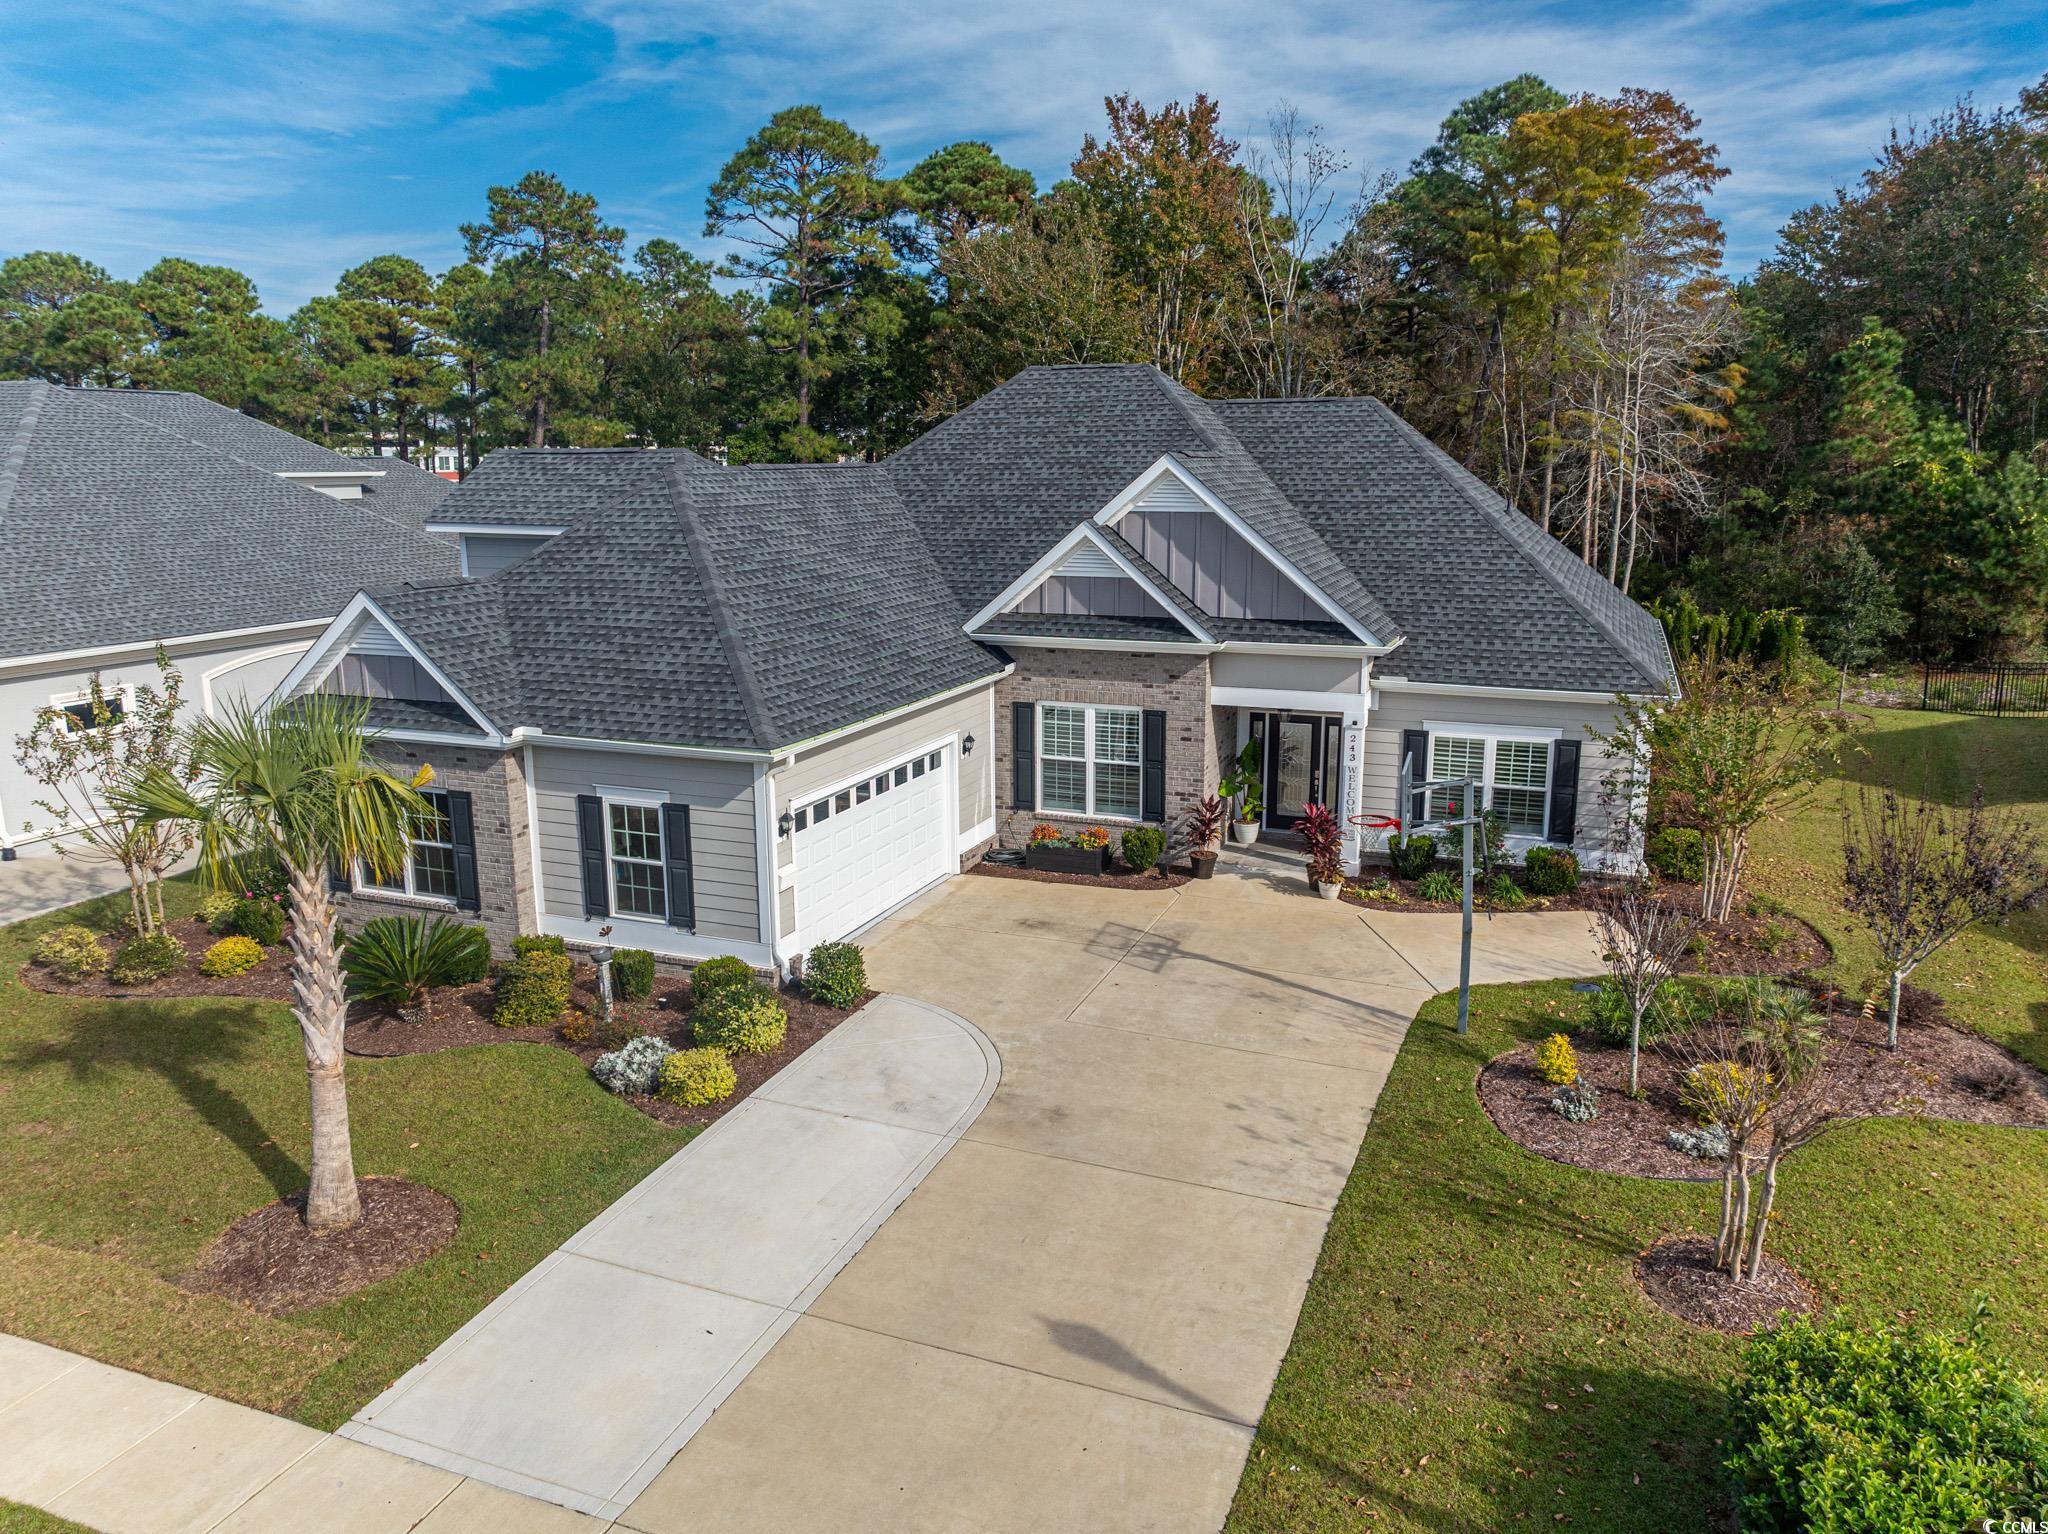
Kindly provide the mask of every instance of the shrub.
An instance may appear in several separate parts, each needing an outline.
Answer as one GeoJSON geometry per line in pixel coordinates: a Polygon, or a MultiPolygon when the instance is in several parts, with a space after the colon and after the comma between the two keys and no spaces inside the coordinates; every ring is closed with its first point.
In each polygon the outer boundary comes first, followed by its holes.
{"type": "Polygon", "coordinates": [[[567,955],[537,947],[517,956],[501,969],[490,1021],[499,1026],[509,1028],[545,1026],[555,1023],[568,1006],[570,994],[571,962],[567,955]]]}
{"type": "Polygon", "coordinates": [[[1424,834],[1417,834],[1404,837],[1397,834],[1389,837],[1387,848],[1394,874],[1398,877],[1411,880],[1420,879],[1434,867],[1437,856],[1437,844],[1434,837],[1424,834]]]}
{"type": "Polygon", "coordinates": [[[1550,1100],[1551,1109],[1570,1122],[1583,1124],[1595,1120],[1598,1112],[1598,1091],[1591,1084],[1583,1081],[1576,1081],[1556,1086],[1550,1100]]]}
{"type": "Polygon", "coordinates": [[[179,972],[186,964],[186,954],[182,944],[170,934],[161,930],[153,934],[133,938],[122,944],[113,957],[111,975],[114,981],[126,985],[147,983],[179,972]]]}
{"type": "Polygon", "coordinates": [[[735,956],[722,956],[701,962],[692,969],[690,976],[693,1002],[701,1003],[714,992],[727,986],[751,983],[755,978],[753,968],[745,961],[735,956]]]}
{"type": "Polygon", "coordinates": [[[653,1091],[663,1062],[674,1050],[663,1040],[650,1036],[640,1036],[629,1040],[616,1050],[600,1055],[591,1067],[592,1075],[605,1090],[621,1095],[647,1095],[653,1091]]]}
{"type": "Polygon", "coordinates": [[[1722,1125],[1731,1112],[1747,1098],[1747,1068],[1735,1061],[1707,1061],[1691,1066],[1681,1079],[1679,1097],[1681,1105],[1702,1127],[1722,1125]]]}
{"type": "Polygon", "coordinates": [[[616,950],[611,963],[612,980],[618,997],[627,1000],[644,1000],[652,995],[655,974],[654,957],[650,951],[630,948],[616,950]]]}
{"type": "Polygon", "coordinates": [[[262,962],[264,955],[263,947],[253,939],[238,935],[232,935],[218,940],[207,949],[198,962],[198,968],[201,974],[210,978],[227,978],[245,973],[262,962]]]}
{"type": "Polygon", "coordinates": [[[1539,1043],[1535,1051],[1535,1062],[1538,1073],[1542,1080],[1555,1086],[1561,1086],[1577,1080],[1579,1075],[1576,1055],[1568,1038],[1563,1033],[1553,1033],[1539,1043]]]}
{"type": "Polygon", "coordinates": [[[225,916],[243,897],[235,892],[223,890],[211,890],[201,896],[198,906],[198,916],[203,923],[211,927],[225,916]]]}
{"type": "Polygon", "coordinates": [[[257,897],[238,899],[208,925],[216,936],[242,936],[250,938],[266,947],[275,945],[282,940],[286,920],[283,906],[275,898],[257,897]]]}
{"type": "Polygon", "coordinates": [[[1462,897],[1462,888],[1459,880],[1443,870],[1431,870],[1416,881],[1415,893],[1418,898],[1434,903],[1446,903],[1460,901],[1462,897]]]}
{"type": "Polygon", "coordinates": [[[1705,855],[1704,841],[1700,832],[1688,827],[1666,827],[1650,835],[1645,848],[1645,859],[1651,869],[1668,878],[1690,883],[1699,883],[1704,877],[1705,855]]]}
{"type": "Polygon", "coordinates": [[[661,1060],[656,1079],[655,1093],[664,1100],[689,1107],[703,1106],[729,1098],[737,1088],[737,1075],[726,1052],[716,1047],[698,1047],[669,1053],[661,1060]]]}
{"type": "Polygon", "coordinates": [[[527,934],[514,937],[512,946],[515,958],[522,958],[534,953],[547,953],[567,956],[566,940],[558,934],[527,934]]]}
{"type": "Polygon", "coordinates": [[[1551,897],[1569,893],[1577,889],[1581,873],[1580,864],[1575,854],[1567,850],[1539,846],[1530,849],[1525,858],[1524,867],[1525,876],[1530,892],[1539,897],[1551,897]]]}
{"type": "Polygon", "coordinates": [[[731,1053],[768,1053],[780,1046],[786,1036],[787,1014],[781,1003],[765,986],[751,983],[721,987],[696,1005],[691,1016],[692,1035],[697,1043],[716,1047],[731,1053]]]}
{"type": "Polygon", "coordinates": [[[1791,930],[1784,924],[1773,920],[1762,923],[1752,935],[1752,945],[1766,955],[1776,955],[1791,938],[1791,930]]]}
{"type": "Polygon", "coordinates": [[[267,855],[252,855],[238,861],[232,871],[236,883],[247,898],[279,900],[288,898],[290,890],[289,875],[280,861],[267,855]]]}
{"type": "Polygon", "coordinates": [[[1120,848],[1123,862],[1134,871],[1142,873],[1157,866],[1165,852],[1165,833],[1161,828],[1150,826],[1139,826],[1128,829],[1122,834],[1120,848]]]}
{"type": "Polygon", "coordinates": [[[1505,872],[1494,876],[1487,886],[1486,899],[1491,906],[1500,910],[1516,910],[1527,904],[1527,898],[1518,884],[1505,872]]]}
{"type": "Polygon", "coordinates": [[[597,1033],[598,1021],[591,1014],[580,1009],[572,1009],[559,1027],[560,1037],[566,1042],[579,1045],[591,1042],[597,1033]]]}
{"type": "Polygon", "coordinates": [[[1733,1423],[1723,1464],[1740,1486],[1739,1509],[1742,1529],[1767,1534],[1847,1534],[1880,1529],[1890,1534],[1925,1534],[1998,1523],[1985,1515],[2033,1513],[2048,1502],[2048,1387],[1984,1352],[1979,1339],[1897,1329],[1865,1317],[1838,1317],[1819,1325],[1803,1317],[1758,1335],[1747,1344],[1731,1395],[1733,1423]]]}
{"type": "MultiPolygon", "coordinates": [[[[1711,992],[1697,991],[1677,981],[1667,980],[1660,985],[1643,1017],[1642,1038],[1645,1043],[1687,1024],[1702,1021],[1712,1012],[1713,1000],[1711,992]]],[[[1587,994],[1578,1022],[1581,1030],[1611,1047],[1626,1047],[1630,1041],[1631,1017],[1627,999],[1611,979],[1602,979],[1597,990],[1587,994]]]]}
{"type": "Polygon", "coordinates": [[[38,939],[34,952],[34,961],[68,980],[79,980],[106,970],[109,961],[97,935],[83,925],[68,924],[51,929],[38,939]]]}
{"type": "Polygon", "coordinates": [[[390,1008],[416,1008],[425,1004],[431,988],[476,982],[488,973],[490,954],[488,937],[481,928],[438,917],[407,916],[371,917],[347,944],[342,957],[351,995],[390,1008]]]}
{"type": "Polygon", "coordinates": [[[1727,1130],[1715,1124],[1696,1129],[1675,1129],[1667,1132],[1667,1146],[1697,1160],[1708,1161],[1727,1160],[1731,1152],[1730,1137],[1727,1130]]]}
{"type": "Polygon", "coordinates": [[[863,951],[856,945],[844,941],[818,945],[809,951],[804,968],[802,983],[804,994],[810,999],[835,1008],[850,1009],[860,1005],[866,994],[867,984],[863,951]]]}

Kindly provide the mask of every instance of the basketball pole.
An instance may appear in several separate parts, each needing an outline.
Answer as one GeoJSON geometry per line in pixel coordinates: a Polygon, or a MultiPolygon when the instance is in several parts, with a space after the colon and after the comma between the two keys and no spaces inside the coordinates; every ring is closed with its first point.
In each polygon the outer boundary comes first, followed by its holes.
{"type": "MultiPolygon", "coordinates": [[[[1472,779],[1415,783],[1409,758],[1404,756],[1397,765],[1397,834],[1403,837],[1426,830],[1459,828],[1462,841],[1461,940],[1456,1031],[1460,1036],[1469,1032],[1469,1003],[1474,907],[1474,826],[1484,827],[1484,810],[1474,811],[1479,802],[1479,783],[1472,779]],[[1438,787],[1457,790],[1460,819],[1438,822],[1426,819],[1427,794],[1438,787]],[[1417,793],[1422,795],[1425,815],[1411,819],[1417,793]]],[[[1361,823],[1380,818],[1360,816],[1361,823]]]]}

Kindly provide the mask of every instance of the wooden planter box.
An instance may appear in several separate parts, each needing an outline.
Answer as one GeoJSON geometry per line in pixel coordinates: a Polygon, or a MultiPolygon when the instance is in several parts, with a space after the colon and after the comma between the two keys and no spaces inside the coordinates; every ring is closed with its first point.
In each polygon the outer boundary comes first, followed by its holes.
{"type": "Polygon", "coordinates": [[[1026,867],[1033,870],[1072,874],[1105,875],[1109,864],[1109,848],[1093,849],[1047,844],[1029,846],[1026,850],[1026,867]]]}

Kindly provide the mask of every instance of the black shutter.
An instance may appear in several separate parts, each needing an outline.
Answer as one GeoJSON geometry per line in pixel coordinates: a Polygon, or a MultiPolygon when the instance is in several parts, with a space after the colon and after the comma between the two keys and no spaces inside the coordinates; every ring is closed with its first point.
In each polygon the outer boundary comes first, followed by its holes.
{"type": "Polygon", "coordinates": [[[608,860],[606,854],[606,834],[602,801],[596,795],[577,795],[577,824],[583,888],[583,908],[585,917],[604,917],[610,914],[608,894],[608,860]]]}
{"type": "Polygon", "coordinates": [[[1141,819],[1163,823],[1166,817],[1166,713],[1159,710],[1143,710],[1142,716],[1141,819]]]}
{"type": "Polygon", "coordinates": [[[1036,732],[1035,725],[1035,705],[1028,702],[1013,703],[1013,809],[1036,810],[1035,764],[1036,732]]]}
{"type": "Polygon", "coordinates": [[[1560,739],[1554,742],[1552,754],[1549,820],[1549,840],[1570,844],[1575,838],[1581,746],[1577,741],[1560,739]]]}
{"type": "Polygon", "coordinates": [[[446,791],[455,881],[455,901],[459,909],[474,911],[480,910],[471,794],[466,791],[446,791]]]}
{"type": "MultiPolygon", "coordinates": [[[[1402,732],[1401,759],[1409,762],[1411,783],[1421,783],[1427,779],[1430,741],[1426,730],[1408,729],[1402,732]]],[[[1426,819],[1427,795],[1419,790],[1413,793],[1411,804],[1404,809],[1398,802],[1398,776],[1396,809],[1410,825],[1426,819]]]]}
{"type": "Polygon", "coordinates": [[[694,929],[694,894],[691,861],[690,811],[688,805],[666,804],[662,809],[666,860],[669,925],[686,929],[694,929]]]}

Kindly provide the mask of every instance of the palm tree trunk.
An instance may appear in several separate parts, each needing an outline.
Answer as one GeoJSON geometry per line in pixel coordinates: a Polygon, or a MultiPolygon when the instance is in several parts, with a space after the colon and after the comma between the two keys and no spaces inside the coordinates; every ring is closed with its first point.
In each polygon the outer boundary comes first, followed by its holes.
{"type": "Polygon", "coordinates": [[[322,1234],[352,1226],[361,1219],[361,1204],[354,1171],[344,1073],[345,991],[324,867],[291,866],[289,870],[292,920],[293,1003],[306,1053],[311,1115],[311,1170],[305,1212],[308,1228],[322,1234]]]}

